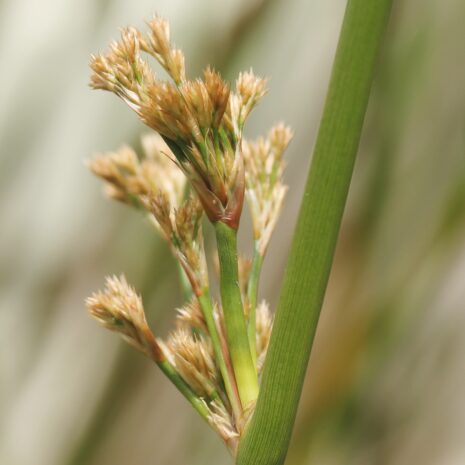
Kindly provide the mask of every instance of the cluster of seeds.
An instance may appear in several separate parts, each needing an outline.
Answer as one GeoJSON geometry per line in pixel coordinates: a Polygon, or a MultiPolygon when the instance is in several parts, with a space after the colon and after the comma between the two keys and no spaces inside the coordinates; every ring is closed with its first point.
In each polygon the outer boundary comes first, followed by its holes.
{"type": "Polygon", "coordinates": [[[267,302],[257,303],[257,288],[262,262],[287,189],[282,182],[284,152],[292,136],[290,129],[279,123],[266,137],[251,143],[243,140],[243,128],[247,117],[266,91],[266,81],[249,71],[239,75],[234,90],[211,68],[205,69],[202,79],[190,80],[186,78],[184,54],[170,43],[168,22],[155,16],[149,23],[149,33],[145,35],[133,28],[123,29],[120,42],[112,42],[108,54],[93,56],[91,86],[113,92],[127,103],[154,132],[142,139],[143,153],[138,154],[126,145],[115,152],[97,155],[89,164],[90,171],[104,180],[107,196],[144,211],[159,234],[165,239],[189,284],[189,299],[177,313],[176,328],[165,341],[155,336],[147,324],[141,298],[123,277],[108,277],[105,289],[92,295],[87,301],[89,313],[107,328],[121,334],[126,341],[156,362],[181,392],[222,437],[233,452],[247,420],[252,412],[257,393],[253,379],[259,379],[271,332],[272,320],[267,302]],[[220,265],[229,271],[233,262],[232,275],[238,277],[230,282],[220,273],[222,299],[218,303],[211,295],[203,235],[203,213],[214,226],[221,224],[234,233],[238,230],[245,197],[248,201],[253,221],[255,251],[252,260],[239,257],[233,246],[225,251],[220,248],[232,246],[218,241],[220,265]],[[145,59],[153,56],[166,71],[171,81],[159,80],[145,59]],[[241,328],[232,327],[231,321],[242,323],[247,334],[238,334],[241,328]],[[243,384],[246,379],[252,380],[250,387],[243,384]]]}

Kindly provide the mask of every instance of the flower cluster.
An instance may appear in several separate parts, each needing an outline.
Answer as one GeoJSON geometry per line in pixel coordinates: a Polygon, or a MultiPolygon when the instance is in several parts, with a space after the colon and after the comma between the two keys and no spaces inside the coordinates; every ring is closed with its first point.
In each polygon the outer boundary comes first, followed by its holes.
{"type": "Polygon", "coordinates": [[[143,211],[169,246],[187,282],[188,302],[178,310],[175,329],[165,341],[154,336],[147,323],[141,299],[123,277],[108,278],[105,289],[92,295],[86,302],[91,315],[107,328],[121,334],[124,339],[155,362],[188,400],[221,436],[233,452],[249,417],[253,412],[261,373],[272,329],[272,317],[265,300],[257,305],[257,292],[261,265],[280,211],[287,188],[283,185],[283,154],[292,136],[290,129],[281,124],[273,128],[265,139],[249,142],[243,140],[244,123],[252,110],[266,92],[266,81],[249,72],[240,73],[233,90],[211,67],[205,70],[201,79],[191,80],[186,78],[184,54],[170,43],[168,22],[156,16],[149,23],[149,34],[144,34],[133,28],[123,28],[120,41],[112,43],[108,53],[91,57],[91,87],[111,91],[125,101],[154,132],[142,139],[143,153],[139,154],[125,145],[117,151],[98,155],[88,163],[90,170],[105,181],[105,192],[109,197],[143,211]],[[219,261],[220,301],[211,295],[202,227],[204,212],[215,228],[219,261]],[[255,246],[252,260],[237,254],[235,239],[246,195],[252,215],[255,246]],[[146,61],[147,56],[153,56],[169,75],[170,81],[159,80],[146,61]]]}
{"type": "Polygon", "coordinates": [[[153,192],[159,191],[164,192],[170,205],[179,205],[182,200],[186,184],[186,178],[169,158],[170,151],[159,135],[154,133],[142,137],[143,154],[141,161],[134,150],[127,146],[123,146],[117,151],[97,155],[94,159],[88,162],[89,169],[96,175],[106,181],[105,192],[109,197],[119,201],[141,207],[146,206],[153,192]]]}
{"type": "Polygon", "coordinates": [[[244,174],[240,146],[245,120],[266,91],[266,81],[256,76],[251,72],[241,73],[237,79],[235,91],[210,67],[203,72],[203,79],[186,80],[184,58],[180,50],[173,47],[170,42],[168,22],[155,16],[149,23],[150,31],[146,36],[134,28],[123,28],[120,42],[112,42],[109,53],[92,57],[91,66],[93,71],[91,86],[113,92],[125,101],[138,115],[144,123],[161,135],[169,147],[178,165],[190,180],[211,220],[220,221],[237,228],[242,208],[244,189],[244,174]],[[173,81],[162,81],[157,78],[143,57],[143,53],[155,58],[167,72],[173,81]]]}
{"type": "Polygon", "coordinates": [[[120,333],[124,340],[132,346],[157,362],[164,360],[164,354],[159,344],[147,324],[141,298],[127,282],[124,276],[118,277],[107,277],[105,290],[97,292],[86,300],[86,304],[91,315],[107,329],[120,333]]]}
{"type": "Polygon", "coordinates": [[[267,138],[260,138],[253,142],[243,141],[242,150],[245,163],[246,195],[252,214],[254,238],[260,254],[264,255],[281,210],[287,187],[282,182],[282,178],[284,169],[283,154],[292,138],[292,131],[282,123],[270,129],[267,138]]]}
{"type": "MultiPolygon", "coordinates": [[[[166,341],[155,337],[147,323],[141,298],[127,282],[125,276],[117,277],[107,277],[105,290],[96,292],[85,301],[90,314],[104,327],[121,335],[126,342],[161,366],[174,383],[184,382],[192,392],[204,402],[207,420],[229,446],[235,445],[234,439],[240,436],[240,425],[231,412],[223,386],[219,367],[208,334],[207,327],[198,305],[192,302],[187,304],[177,312],[177,329],[171,333],[166,341]],[[167,364],[171,369],[166,370],[167,364]]],[[[264,301],[258,309],[257,346],[261,361],[258,366],[260,372],[271,332],[272,320],[267,306],[264,301]]]]}
{"type": "Polygon", "coordinates": [[[202,290],[208,286],[208,278],[201,225],[203,210],[197,198],[193,196],[185,196],[186,178],[169,156],[170,150],[157,133],[142,138],[144,153],[141,161],[131,148],[124,146],[116,152],[99,155],[88,163],[92,172],[106,181],[105,192],[114,199],[145,209],[157,229],[168,243],[193,287],[196,294],[201,294],[202,290]]]}

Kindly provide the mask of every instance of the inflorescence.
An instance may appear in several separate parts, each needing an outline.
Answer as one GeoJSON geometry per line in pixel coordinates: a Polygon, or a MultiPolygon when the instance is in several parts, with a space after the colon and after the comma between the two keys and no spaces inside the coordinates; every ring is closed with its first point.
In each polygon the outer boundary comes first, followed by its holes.
{"type": "Polygon", "coordinates": [[[133,27],[122,29],[120,41],[112,43],[107,54],[91,56],[91,87],[113,92],[128,104],[145,124],[155,131],[142,139],[143,153],[139,155],[130,147],[124,146],[116,152],[100,154],[88,163],[91,171],[105,181],[105,192],[110,197],[145,212],[171,250],[189,284],[189,299],[177,314],[175,331],[164,341],[154,335],[147,323],[141,298],[123,277],[107,277],[106,288],[87,299],[87,306],[92,316],[107,328],[121,334],[126,341],[153,360],[197,410],[221,436],[233,452],[255,405],[259,379],[271,332],[272,318],[266,302],[257,303],[257,290],[261,268],[271,235],[281,210],[287,188],[282,182],[284,152],[292,137],[292,131],[281,123],[273,127],[267,137],[251,142],[243,140],[243,128],[247,117],[266,92],[266,81],[254,75],[252,71],[240,73],[233,90],[210,66],[205,70],[202,79],[190,80],[186,78],[184,54],[170,43],[168,22],[157,16],[148,23],[150,31],[145,35],[133,27]],[[211,295],[202,228],[204,212],[216,230],[220,268],[221,302],[215,302],[211,295]],[[244,197],[248,203],[252,218],[255,248],[252,260],[237,256],[235,238],[243,209],[244,197]],[[145,58],[150,56],[155,58],[172,80],[158,80],[145,58]]]}

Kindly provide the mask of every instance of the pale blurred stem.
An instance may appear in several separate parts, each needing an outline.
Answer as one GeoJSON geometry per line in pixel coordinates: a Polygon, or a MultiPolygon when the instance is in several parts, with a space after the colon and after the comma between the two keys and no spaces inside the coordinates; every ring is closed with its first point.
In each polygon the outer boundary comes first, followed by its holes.
{"type": "Polygon", "coordinates": [[[251,354],[254,367],[256,367],[257,358],[256,345],[256,311],[259,281],[264,258],[260,252],[257,243],[255,243],[254,253],[250,275],[247,290],[247,296],[249,308],[248,323],[248,335],[251,354]]]}
{"type": "Polygon", "coordinates": [[[330,84],[292,244],[276,314],[255,412],[239,444],[236,461],[237,465],[283,465],[287,453],[309,357],[328,280],[358,147],[379,48],[387,23],[393,0],[349,0],[347,6],[332,72],[330,84]]]}
{"type": "Polygon", "coordinates": [[[216,359],[218,363],[225,387],[235,418],[238,419],[242,416],[242,410],[239,398],[233,371],[228,366],[226,362],[226,357],[223,351],[221,342],[214,316],[214,311],[210,294],[208,288],[205,288],[200,296],[197,297],[205,320],[212,344],[216,359]]]}
{"type": "Polygon", "coordinates": [[[191,389],[167,359],[157,362],[157,364],[163,372],[178,389],[182,394],[186,398],[202,417],[208,421],[209,416],[210,412],[205,402],[200,399],[191,389]]]}
{"type": "Polygon", "coordinates": [[[177,266],[178,272],[181,289],[184,300],[188,301],[192,299],[193,294],[192,287],[190,282],[185,271],[180,263],[178,261],[177,266]]]}
{"type": "Polygon", "coordinates": [[[258,381],[256,371],[252,360],[240,288],[238,272],[237,241],[237,232],[222,222],[214,223],[216,236],[220,267],[220,288],[227,340],[242,407],[245,408],[256,400],[258,393],[258,381]]]}

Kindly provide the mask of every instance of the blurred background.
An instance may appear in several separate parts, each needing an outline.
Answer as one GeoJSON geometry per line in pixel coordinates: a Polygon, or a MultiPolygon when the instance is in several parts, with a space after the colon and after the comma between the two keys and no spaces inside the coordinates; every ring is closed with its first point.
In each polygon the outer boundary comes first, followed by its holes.
{"type": "MultiPolygon", "coordinates": [[[[87,315],[82,300],[103,284],[104,275],[124,272],[143,296],[154,332],[165,336],[173,322],[174,308],[182,303],[173,261],[166,247],[140,215],[101,196],[101,183],[87,172],[83,162],[96,152],[116,149],[123,143],[137,144],[146,129],[116,97],[87,88],[89,54],[103,50],[124,24],[140,26],[156,11],[170,20],[174,42],[185,50],[189,75],[196,76],[209,62],[230,79],[249,67],[270,78],[270,92],[249,120],[248,136],[256,137],[282,118],[295,129],[295,138],[288,152],[286,179],[290,187],[286,207],[270,247],[259,295],[275,304],[327,86],[345,0],[140,0],[133,2],[118,0],[0,0],[0,464],[5,465],[219,465],[232,463],[222,443],[149,361],[97,326],[87,315]]],[[[287,465],[459,465],[465,463],[465,191],[465,3],[461,0],[396,0],[378,68],[332,276],[311,361],[287,465]]],[[[249,221],[244,221],[243,248],[248,249],[249,221]]]]}

